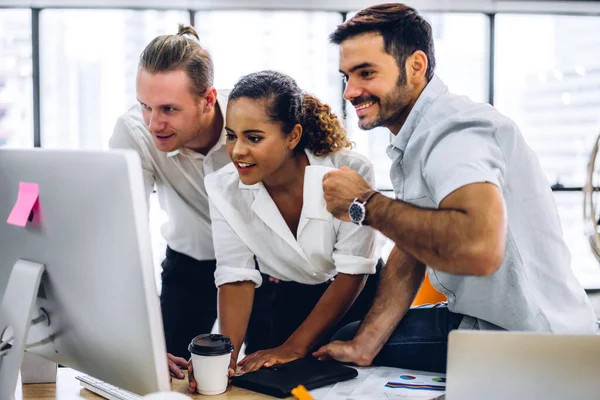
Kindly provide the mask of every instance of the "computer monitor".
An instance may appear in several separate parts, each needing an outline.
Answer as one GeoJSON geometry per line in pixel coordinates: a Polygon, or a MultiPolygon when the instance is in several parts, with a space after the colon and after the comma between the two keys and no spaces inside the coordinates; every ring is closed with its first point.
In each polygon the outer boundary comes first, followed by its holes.
{"type": "Polygon", "coordinates": [[[23,335],[31,319],[46,311],[50,320],[30,326],[25,343],[39,343],[26,350],[63,365],[71,367],[114,385],[141,395],[170,389],[169,376],[161,313],[154,275],[149,234],[147,206],[139,157],[132,151],[101,151],[28,149],[24,150],[0,149],[0,298],[5,294],[0,311],[0,338],[7,324],[12,324],[14,340],[12,349],[0,359],[0,398],[12,398],[22,357],[23,335]],[[7,220],[19,196],[21,182],[39,185],[38,206],[25,227],[10,225],[7,220]]]}

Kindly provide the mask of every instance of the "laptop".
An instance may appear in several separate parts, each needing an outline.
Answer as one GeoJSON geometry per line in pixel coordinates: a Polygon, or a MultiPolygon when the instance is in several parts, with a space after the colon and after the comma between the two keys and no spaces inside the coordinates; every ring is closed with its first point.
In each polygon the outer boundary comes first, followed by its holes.
{"type": "Polygon", "coordinates": [[[545,333],[454,330],[450,333],[448,345],[446,400],[481,399],[491,400],[500,399],[554,400],[577,399],[600,399],[600,335],[572,335],[545,333]]]}

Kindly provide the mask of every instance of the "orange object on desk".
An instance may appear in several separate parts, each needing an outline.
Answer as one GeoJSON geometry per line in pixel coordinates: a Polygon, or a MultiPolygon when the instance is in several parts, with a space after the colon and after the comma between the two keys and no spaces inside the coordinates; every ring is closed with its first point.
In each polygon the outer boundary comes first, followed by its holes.
{"type": "Polygon", "coordinates": [[[299,385],[291,391],[291,394],[298,400],[314,400],[314,399],[303,385],[299,385]]]}
{"type": "Polygon", "coordinates": [[[441,302],[446,302],[447,300],[446,296],[442,293],[436,290],[431,283],[428,276],[428,273],[426,273],[423,283],[418,292],[412,304],[413,307],[425,304],[435,304],[441,302]]]}

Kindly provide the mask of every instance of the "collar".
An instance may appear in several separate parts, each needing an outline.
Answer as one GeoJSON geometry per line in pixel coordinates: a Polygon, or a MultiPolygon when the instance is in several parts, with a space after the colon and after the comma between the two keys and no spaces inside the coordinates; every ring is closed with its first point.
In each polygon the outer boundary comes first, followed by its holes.
{"type": "Polygon", "coordinates": [[[426,112],[428,107],[440,96],[448,92],[448,88],[438,76],[434,75],[419,96],[398,134],[392,137],[391,145],[403,151],[416,128],[421,121],[423,116],[426,112]]]}
{"type": "MultiPolygon", "coordinates": [[[[308,258],[304,252],[298,241],[291,232],[279,210],[261,181],[253,185],[245,185],[239,180],[239,189],[256,190],[255,198],[250,208],[271,230],[286,241],[302,258],[308,262],[308,258]]],[[[334,167],[331,157],[318,157],[305,148],[305,153],[309,160],[309,165],[320,165],[334,167]]],[[[308,220],[303,216],[304,211],[303,209],[300,219],[297,231],[297,237],[299,237],[308,220]]]]}
{"type": "MultiPolygon", "coordinates": [[[[179,154],[186,157],[193,158],[204,158],[214,152],[222,148],[226,143],[226,132],[223,125],[220,139],[215,145],[214,147],[210,149],[206,156],[202,154],[187,148],[183,147],[179,149],[166,153],[167,157],[173,157],[179,154]]],[[[217,91],[217,104],[222,114],[224,123],[226,116],[226,111],[227,99],[228,95],[227,92],[222,93],[221,91],[217,91]]]]}

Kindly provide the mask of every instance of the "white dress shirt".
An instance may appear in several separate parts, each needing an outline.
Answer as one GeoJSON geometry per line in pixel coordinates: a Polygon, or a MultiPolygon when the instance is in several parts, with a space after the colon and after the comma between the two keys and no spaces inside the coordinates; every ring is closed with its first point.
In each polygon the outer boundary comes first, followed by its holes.
{"type": "MultiPolygon", "coordinates": [[[[375,230],[335,219],[328,221],[305,218],[303,209],[300,218],[297,234],[295,238],[262,182],[252,185],[243,184],[234,165],[230,164],[215,173],[208,175],[205,180],[213,223],[213,234],[217,264],[215,280],[217,286],[238,281],[253,281],[258,288],[262,282],[260,271],[281,280],[315,285],[328,281],[339,272],[347,274],[371,274],[375,272],[377,258],[374,254],[375,230]],[[260,272],[255,266],[254,255],[258,261],[260,272]]],[[[337,168],[347,166],[358,172],[373,186],[374,182],[373,168],[370,161],[357,153],[347,150],[341,150],[326,156],[318,157],[306,150],[310,164],[337,168]]]]}
{"type": "MultiPolygon", "coordinates": [[[[225,151],[225,131],[223,130],[221,139],[206,155],[184,148],[168,153],[157,150],[151,135],[144,123],[140,105],[136,104],[118,119],[109,143],[110,148],[126,148],[136,150],[140,156],[144,175],[146,194],[150,196],[155,184],[160,206],[167,213],[168,221],[161,227],[161,232],[170,248],[198,260],[215,260],[207,192],[204,185],[204,177],[226,165],[230,160],[225,151]]],[[[225,119],[228,91],[218,91],[217,103],[225,119]]]]}

